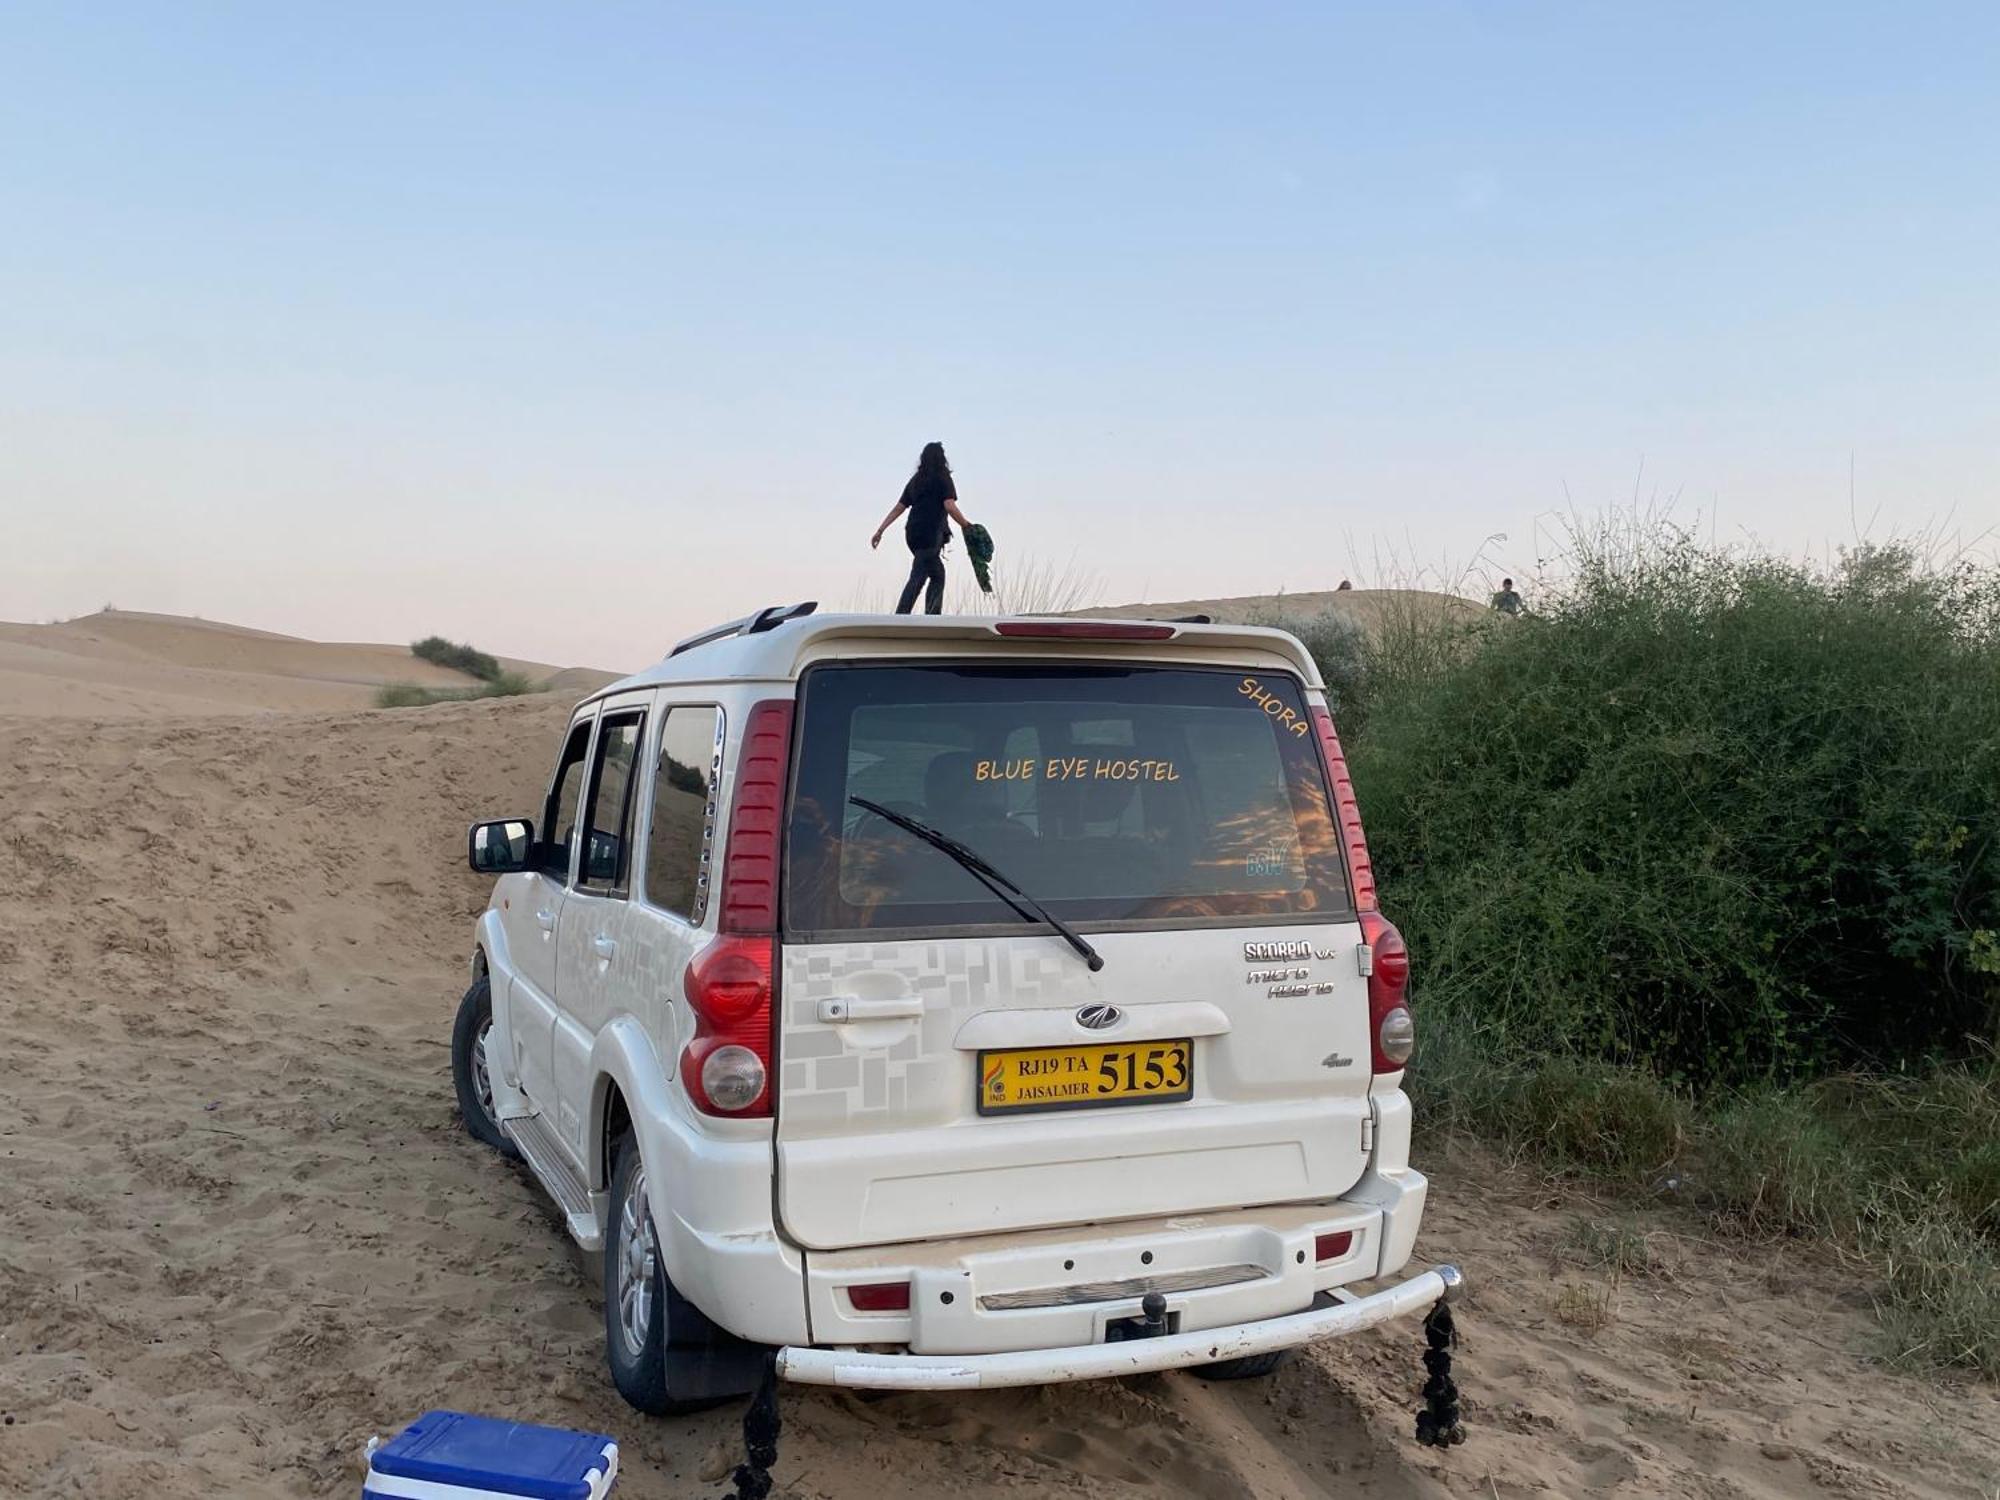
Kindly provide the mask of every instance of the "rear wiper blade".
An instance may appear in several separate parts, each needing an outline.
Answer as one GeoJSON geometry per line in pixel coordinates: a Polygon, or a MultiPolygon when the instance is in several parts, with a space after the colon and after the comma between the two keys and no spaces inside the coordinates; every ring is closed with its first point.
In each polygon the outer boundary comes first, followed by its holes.
{"type": "Polygon", "coordinates": [[[977,878],[1027,921],[1039,920],[1056,930],[1084,960],[1092,973],[1104,968],[1104,959],[1088,941],[991,864],[976,851],[948,834],[866,798],[850,795],[849,802],[901,828],[947,854],[977,878]]]}

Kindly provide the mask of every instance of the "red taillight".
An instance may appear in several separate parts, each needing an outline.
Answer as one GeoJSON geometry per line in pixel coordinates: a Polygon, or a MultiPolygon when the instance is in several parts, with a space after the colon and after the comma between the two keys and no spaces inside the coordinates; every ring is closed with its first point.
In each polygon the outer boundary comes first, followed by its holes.
{"type": "Polygon", "coordinates": [[[695,1017],[695,1035],[681,1054],[681,1079],[691,1101],[704,1113],[734,1117],[769,1116],[773,1023],[773,969],[775,938],[723,934],[695,955],[684,975],[684,992],[695,1017]],[[717,1079],[723,1079],[735,1096],[716,1097],[717,1079]],[[754,1054],[754,1068],[740,1053],[754,1054]],[[757,1086],[754,1096],[747,1095],[753,1081],[757,1086]]]}
{"type": "Polygon", "coordinates": [[[1357,912],[1373,911],[1377,904],[1377,893],[1359,811],[1343,753],[1330,712],[1325,707],[1314,707],[1312,713],[1333,799],[1335,816],[1345,850],[1357,912]]]}
{"type": "Polygon", "coordinates": [[[1353,1241],[1352,1231],[1340,1231],[1332,1233],[1319,1235],[1315,1237],[1315,1260],[1322,1263],[1340,1258],[1348,1253],[1353,1241]]]}
{"type": "Polygon", "coordinates": [[[911,1289],[908,1281],[851,1285],[846,1288],[850,1304],[859,1312],[905,1312],[910,1309],[911,1289]]]}
{"type": "Polygon", "coordinates": [[[1396,927],[1378,912],[1376,887],[1358,805],[1331,713],[1325,707],[1314,707],[1312,714],[1346,857],[1368,959],[1368,985],[1373,1071],[1378,1074],[1401,1071],[1413,1051],[1414,1033],[1407,997],[1409,961],[1405,942],[1396,927]]]}
{"type": "Polygon", "coordinates": [[[720,878],[718,936],[694,956],[684,975],[684,992],[696,1019],[695,1033],[679,1059],[682,1080],[692,1104],[705,1113],[739,1118],[770,1116],[774,1042],[778,900],[782,823],[793,707],[791,700],[769,700],[754,705],[747,716],[738,759],[732,808],[720,878]]]}
{"type": "Polygon", "coordinates": [[[1002,620],[992,627],[999,636],[1017,638],[1122,641],[1151,641],[1173,639],[1179,632],[1175,626],[1168,624],[1083,620],[1064,621],[1002,620]]]}
{"type": "Polygon", "coordinates": [[[704,951],[690,970],[690,1002],[704,1019],[719,1028],[735,1028],[755,1018],[760,1008],[767,1009],[770,1001],[770,943],[750,938],[733,938],[704,951]]]}
{"type": "Polygon", "coordinates": [[[1369,954],[1368,992],[1373,1073],[1380,1074],[1398,1072],[1406,1066],[1413,1048],[1414,1036],[1408,999],[1409,955],[1399,930],[1378,912],[1364,911],[1360,916],[1363,939],[1369,954]]]}
{"type": "Polygon", "coordinates": [[[788,765],[793,707],[791,700],[769,700],[756,704],[749,713],[740,750],[722,879],[719,929],[733,933],[774,933],[777,928],[781,825],[788,765]]]}

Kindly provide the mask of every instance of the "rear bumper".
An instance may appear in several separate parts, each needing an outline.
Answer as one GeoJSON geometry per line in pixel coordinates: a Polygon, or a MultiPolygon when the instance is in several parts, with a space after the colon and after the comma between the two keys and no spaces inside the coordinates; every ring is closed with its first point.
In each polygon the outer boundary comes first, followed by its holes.
{"type": "Polygon", "coordinates": [[[1332,1293],[1333,1303],[1290,1315],[1169,1336],[1072,1347],[963,1355],[922,1355],[786,1346],[776,1356],[780,1376],[798,1383],[879,1389],[928,1390],[1022,1386],[1139,1374],[1273,1352],[1360,1331],[1397,1318],[1420,1314],[1438,1301],[1454,1296],[1464,1280],[1454,1266],[1440,1265],[1366,1297],[1332,1293]]]}

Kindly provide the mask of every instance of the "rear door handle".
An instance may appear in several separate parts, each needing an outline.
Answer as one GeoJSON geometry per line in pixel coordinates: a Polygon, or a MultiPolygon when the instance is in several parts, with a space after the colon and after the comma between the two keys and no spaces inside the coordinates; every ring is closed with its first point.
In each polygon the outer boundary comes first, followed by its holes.
{"type": "Polygon", "coordinates": [[[598,934],[593,941],[593,949],[600,958],[608,960],[614,956],[617,948],[617,942],[605,934],[598,934]]]}
{"type": "Polygon", "coordinates": [[[818,1020],[830,1024],[916,1018],[923,1014],[925,1007],[923,999],[917,995],[887,999],[868,999],[857,997],[838,997],[819,1000],[817,1004],[818,1020]]]}
{"type": "Polygon", "coordinates": [[[556,919],[556,914],[554,910],[545,908],[537,911],[535,915],[539,927],[545,931],[553,931],[556,919]]]}

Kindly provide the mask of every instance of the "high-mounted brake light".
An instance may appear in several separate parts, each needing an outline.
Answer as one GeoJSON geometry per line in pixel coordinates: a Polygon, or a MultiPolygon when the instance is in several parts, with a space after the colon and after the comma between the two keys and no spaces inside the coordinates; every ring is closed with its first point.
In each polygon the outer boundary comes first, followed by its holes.
{"type": "Polygon", "coordinates": [[[719,935],[693,957],[684,975],[684,993],[696,1018],[695,1034],[680,1057],[681,1078],[692,1104],[705,1113],[733,1117],[769,1117],[774,1046],[779,858],[793,706],[790,700],[769,700],[755,705],[747,716],[739,755],[719,893],[719,935]]]}
{"type": "Polygon", "coordinates": [[[1313,707],[1312,715],[1318,734],[1318,740],[1333,799],[1336,820],[1346,852],[1356,909],[1365,912],[1377,909],[1377,892],[1358,806],[1337,732],[1329,710],[1324,707],[1313,707]]]}
{"type": "Polygon", "coordinates": [[[995,623],[994,630],[1000,636],[1014,638],[1126,641],[1152,641],[1173,639],[1180,632],[1171,624],[1084,620],[1062,621],[1004,620],[995,623]]]}

